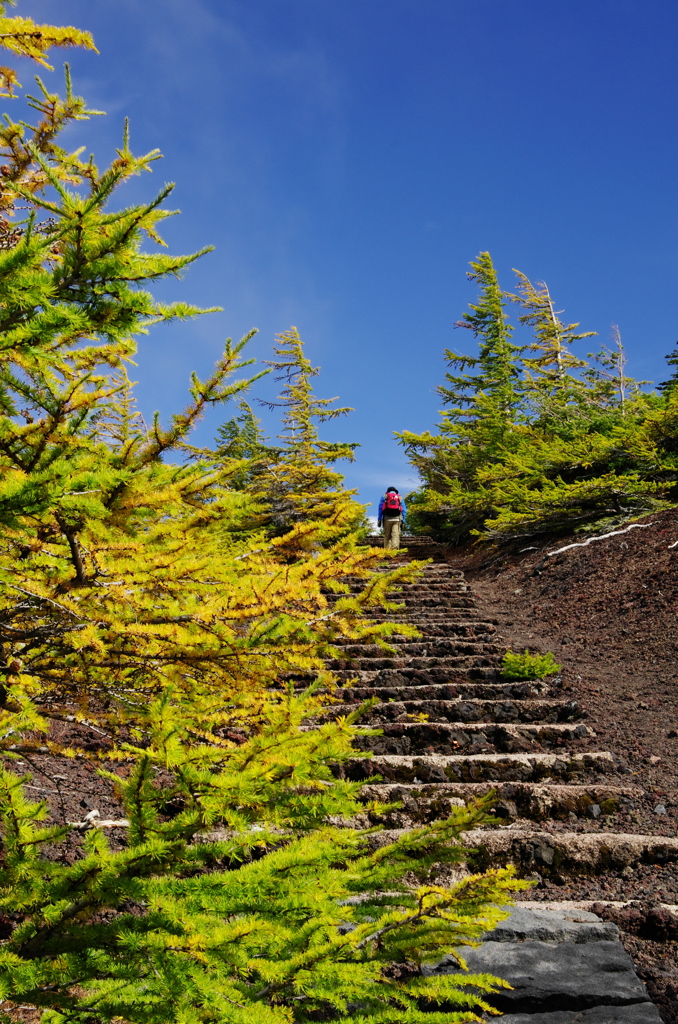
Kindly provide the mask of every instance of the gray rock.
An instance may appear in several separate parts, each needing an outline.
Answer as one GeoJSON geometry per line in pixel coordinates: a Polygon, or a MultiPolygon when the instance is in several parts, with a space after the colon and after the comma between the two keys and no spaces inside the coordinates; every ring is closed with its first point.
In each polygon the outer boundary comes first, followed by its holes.
{"type": "Polygon", "coordinates": [[[517,905],[506,920],[502,921],[494,930],[485,934],[484,940],[498,942],[521,942],[528,941],[584,943],[602,941],[615,941],[620,934],[616,925],[610,922],[602,922],[598,916],[590,912],[574,909],[563,911],[556,911],[545,909],[528,909],[517,905]]]}
{"type": "Polygon", "coordinates": [[[656,1007],[648,1002],[627,1006],[601,1006],[581,1011],[562,1011],[551,1013],[523,1014],[511,1014],[489,1018],[499,1024],[661,1024],[661,1017],[656,1007]]]}
{"type": "MultiPolygon", "coordinates": [[[[488,999],[498,1010],[527,1013],[570,1010],[583,1010],[593,1007],[632,1005],[649,1001],[645,987],[635,974],[632,961],[619,942],[611,941],[554,944],[537,941],[517,943],[487,941],[477,948],[462,952],[471,973],[488,973],[505,979],[513,986],[512,990],[502,990],[488,999]]],[[[424,974],[446,974],[459,972],[451,957],[445,958],[436,965],[422,967],[424,974]]]]}

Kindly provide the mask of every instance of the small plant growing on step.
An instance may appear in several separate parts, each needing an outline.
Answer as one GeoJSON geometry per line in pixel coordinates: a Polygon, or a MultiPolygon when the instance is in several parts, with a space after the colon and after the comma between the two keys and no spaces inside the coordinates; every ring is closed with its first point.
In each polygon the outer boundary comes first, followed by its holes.
{"type": "Polygon", "coordinates": [[[508,650],[502,660],[501,678],[508,680],[527,680],[540,679],[555,674],[561,670],[562,666],[556,662],[551,651],[544,654],[531,654],[527,649],[521,654],[508,650]]]}

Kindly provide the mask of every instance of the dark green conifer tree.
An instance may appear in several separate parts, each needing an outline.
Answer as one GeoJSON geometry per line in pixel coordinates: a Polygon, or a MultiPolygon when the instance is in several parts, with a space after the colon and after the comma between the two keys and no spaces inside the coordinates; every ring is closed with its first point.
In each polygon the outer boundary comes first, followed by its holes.
{"type": "Polygon", "coordinates": [[[608,522],[612,525],[657,507],[674,476],[655,439],[667,415],[655,420],[650,432],[648,416],[656,404],[625,371],[625,358],[618,331],[613,337],[614,348],[603,347],[592,365],[572,352],[570,345],[592,335],[576,331],[579,325],[563,323],[545,284],[535,286],[518,270],[518,294],[507,296],[524,309],[519,322],[533,329],[535,341],[524,350],[509,341],[502,296],[488,256],[474,265],[473,278],[481,283],[481,299],[461,321],[481,337],[479,357],[455,357],[455,366],[473,368],[476,374],[446,375],[452,386],[439,389],[446,402],[457,403],[444,412],[439,435],[399,433],[424,486],[410,498],[412,526],[440,537],[461,540],[473,535],[507,541],[608,522]]]}
{"type": "Polygon", "coordinates": [[[473,439],[472,431],[493,431],[498,444],[510,430],[518,415],[522,402],[522,387],[519,360],[523,348],[511,342],[513,329],[508,322],[505,299],[490,254],[484,251],[471,265],[472,269],[466,276],[480,286],[479,302],[470,304],[470,308],[454,326],[472,331],[480,350],[475,357],[459,355],[448,349],[444,354],[449,366],[459,369],[460,373],[446,373],[446,383],[438,389],[445,405],[444,420],[452,424],[465,424],[469,438],[473,439]],[[475,372],[465,374],[467,367],[475,372]]]}
{"type": "Polygon", "coordinates": [[[230,486],[237,490],[255,490],[257,477],[264,472],[267,466],[279,456],[279,450],[268,444],[261,427],[261,420],[255,414],[250,404],[244,399],[239,402],[239,413],[223,424],[217,432],[215,455],[217,462],[230,464],[232,468],[229,477],[230,486]]]}
{"type": "Polygon", "coordinates": [[[259,450],[268,460],[268,467],[257,474],[250,487],[261,509],[261,518],[269,532],[280,535],[295,525],[313,521],[324,521],[329,529],[328,537],[336,536],[335,530],[354,530],[365,525],[364,510],[354,500],[355,491],[346,491],[343,486],[343,475],[335,468],[337,461],[354,461],[356,444],[322,440],[319,433],[320,428],[326,423],[346,415],[353,410],[348,407],[335,407],[336,398],[322,399],[315,395],[312,381],[319,373],[305,355],[302,341],[296,328],[292,327],[280,335],[274,348],[275,358],[266,362],[283,386],[277,401],[263,403],[270,408],[282,410],[282,427],[277,446],[259,450]]]}
{"type": "Polygon", "coordinates": [[[571,347],[573,343],[592,336],[596,332],[577,332],[578,323],[566,324],[561,321],[546,283],[538,281],[535,286],[521,271],[513,270],[518,279],[517,294],[508,293],[507,297],[522,308],[523,312],[518,318],[519,324],[533,328],[534,340],[525,350],[535,355],[521,355],[525,392],[531,408],[531,419],[564,420],[586,403],[584,396],[585,386],[577,372],[587,366],[586,360],[575,356],[571,347]]]}
{"type": "Polygon", "coordinates": [[[675,367],[675,369],[671,376],[665,381],[661,382],[657,386],[659,390],[666,393],[672,390],[678,386],[678,346],[667,355],[665,357],[670,367],[675,367]]]}
{"type": "Polygon", "coordinates": [[[397,434],[418,471],[424,486],[408,498],[408,519],[414,529],[433,530],[436,535],[450,539],[460,539],[482,524],[492,511],[492,492],[479,484],[478,472],[502,460],[507,449],[511,449],[516,425],[522,419],[524,399],[520,368],[521,347],[511,342],[512,328],[507,322],[506,303],[490,254],[485,251],[472,263],[468,278],[479,285],[479,299],[455,326],[470,330],[478,341],[478,356],[459,355],[447,349],[444,354],[449,366],[457,372],[446,372],[446,383],[437,389],[445,406],[437,435],[426,433],[418,435],[406,431],[397,434]]]}
{"type": "Polygon", "coordinates": [[[639,382],[626,373],[627,358],[618,326],[613,324],[611,328],[611,346],[603,345],[598,353],[589,353],[589,357],[595,362],[584,370],[583,376],[592,386],[590,400],[608,411],[617,410],[622,418],[631,410],[635,401],[642,398],[642,387],[651,382],[644,380],[639,382]]]}

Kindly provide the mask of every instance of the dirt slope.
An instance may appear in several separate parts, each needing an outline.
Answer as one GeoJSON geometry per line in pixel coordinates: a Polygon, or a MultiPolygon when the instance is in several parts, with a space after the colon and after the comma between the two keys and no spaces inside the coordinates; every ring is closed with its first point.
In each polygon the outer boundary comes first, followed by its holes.
{"type": "MultiPolygon", "coordinates": [[[[493,617],[506,647],[552,652],[563,665],[561,689],[584,706],[598,737],[593,743],[622,756],[628,764],[629,780],[645,789],[645,796],[630,814],[618,816],[615,828],[672,837],[678,835],[678,509],[647,516],[627,532],[581,546],[582,537],[563,539],[511,554],[457,552],[447,557],[451,563],[463,569],[485,615],[493,617]]],[[[674,868],[648,864],[625,876],[614,873],[598,879],[570,879],[565,889],[545,881],[529,895],[534,899],[622,901],[639,899],[645,921],[659,903],[678,904],[678,874],[674,868]]],[[[653,943],[651,932],[639,937],[636,929],[629,927],[624,940],[651,992],[661,1005],[665,1020],[678,1020],[678,942],[653,943]]],[[[584,821],[570,827],[584,832],[597,826],[584,821]]]]}
{"type": "Polygon", "coordinates": [[[494,615],[506,644],[514,649],[551,650],[563,667],[563,684],[585,703],[599,736],[628,759],[633,771],[667,809],[668,815],[654,815],[655,830],[675,836],[678,820],[678,550],[678,509],[640,519],[636,529],[582,546],[562,550],[582,539],[572,538],[500,559],[477,556],[453,556],[450,560],[462,566],[485,611],[494,615]]]}

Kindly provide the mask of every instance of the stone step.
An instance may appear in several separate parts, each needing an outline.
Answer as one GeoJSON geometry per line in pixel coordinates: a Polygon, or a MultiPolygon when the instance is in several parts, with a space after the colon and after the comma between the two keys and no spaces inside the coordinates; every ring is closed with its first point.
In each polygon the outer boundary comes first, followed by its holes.
{"type": "Polygon", "coordinates": [[[402,602],[394,600],[396,606],[387,609],[375,608],[365,612],[365,619],[382,622],[407,623],[418,627],[419,622],[423,625],[434,624],[443,624],[456,621],[482,621],[478,609],[470,605],[448,605],[442,602],[436,602],[429,606],[402,607],[402,602]]]}
{"type": "MultiPolygon", "coordinates": [[[[447,551],[447,545],[435,541],[427,535],[411,535],[408,533],[401,534],[401,542],[416,547],[424,546],[447,551]]],[[[380,547],[383,543],[383,536],[378,533],[366,535],[364,543],[369,546],[375,546],[380,547]]]]}
{"type": "MultiPolygon", "coordinates": [[[[522,894],[516,894],[517,905],[530,909],[534,908],[552,910],[557,912],[582,910],[594,913],[602,904],[605,908],[616,909],[637,909],[639,900],[588,899],[574,900],[536,901],[521,898],[522,894]]],[[[672,904],[662,903],[652,899],[651,902],[653,909],[668,911],[672,915],[678,915],[678,904],[672,904]]]]}
{"type": "MultiPolygon", "coordinates": [[[[535,876],[560,880],[566,876],[587,877],[617,871],[643,864],[667,865],[678,861],[678,838],[672,837],[603,831],[585,832],[550,832],[508,826],[502,829],[480,829],[462,833],[462,841],[469,849],[466,868],[472,872],[483,871],[491,867],[514,866],[519,877],[535,876]]],[[[368,836],[372,848],[380,848],[394,842],[407,833],[408,829],[385,829],[368,836]]]]}
{"type": "Polygon", "coordinates": [[[476,600],[471,588],[462,580],[455,581],[439,579],[435,581],[427,580],[412,584],[400,584],[394,591],[403,596],[403,600],[415,602],[419,600],[446,600],[449,596],[451,600],[463,599],[475,605],[476,600]]]}
{"type": "Polygon", "coordinates": [[[384,610],[378,607],[365,610],[364,614],[366,618],[380,621],[409,622],[413,624],[418,621],[427,622],[446,622],[452,620],[465,620],[472,619],[477,621],[479,617],[478,611],[475,607],[465,606],[448,609],[442,609],[435,607],[402,609],[394,608],[384,610]]]}
{"type": "Polygon", "coordinates": [[[473,595],[473,591],[463,575],[444,571],[441,569],[436,571],[426,570],[419,576],[409,580],[403,580],[395,585],[404,590],[410,590],[414,591],[449,587],[473,595]]]}
{"type": "MultiPolygon", "coordinates": [[[[506,1024],[660,1024],[661,1017],[635,973],[632,961],[622,948],[618,929],[591,912],[568,904],[541,904],[523,902],[510,909],[510,915],[482,937],[482,943],[471,955],[479,954],[473,969],[491,971],[509,981],[513,988],[500,991],[501,1008],[511,1011],[499,1019],[506,1024]]],[[[436,964],[424,967],[424,973],[430,975],[446,973],[454,963],[448,955],[436,964]]]]}
{"type": "Polygon", "coordinates": [[[536,871],[543,877],[557,877],[565,875],[585,876],[617,871],[640,864],[659,864],[664,865],[678,861],[678,838],[674,837],[598,831],[594,832],[544,832],[507,828],[503,830],[475,830],[464,834],[464,842],[477,851],[472,858],[474,870],[484,866],[504,866],[512,863],[523,877],[536,871]]]}
{"type": "MultiPolygon", "coordinates": [[[[522,702],[543,697],[549,693],[549,686],[542,681],[496,682],[470,681],[466,679],[457,679],[442,683],[425,683],[408,685],[408,680],[405,673],[360,673],[366,677],[372,675],[375,685],[342,686],[336,692],[342,701],[362,701],[376,697],[382,701],[400,702],[430,700],[455,701],[459,699],[468,700],[514,700],[522,702]]],[[[348,671],[345,676],[350,677],[348,671]]]]}
{"type": "MultiPolygon", "coordinates": [[[[449,593],[454,595],[461,594],[473,598],[473,592],[471,588],[462,577],[451,577],[445,574],[438,574],[434,576],[428,576],[411,582],[400,580],[394,581],[389,589],[389,593],[397,594],[412,595],[416,596],[421,594],[429,596],[436,593],[449,593]]],[[[364,579],[353,578],[343,581],[347,586],[349,592],[358,592],[363,589],[368,581],[364,579]]],[[[329,596],[340,592],[329,589],[325,591],[329,596]]]]}
{"type": "Polygon", "coordinates": [[[602,920],[592,912],[567,906],[559,907],[555,904],[541,905],[535,902],[528,904],[522,901],[519,905],[503,907],[510,914],[493,929],[482,936],[482,942],[515,942],[536,941],[562,943],[571,942],[578,944],[603,941],[619,941],[619,930],[616,924],[602,920]]]}
{"type": "MultiPolygon", "coordinates": [[[[463,576],[441,571],[432,573],[424,571],[419,576],[409,580],[405,579],[397,579],[392,583],[393,591],[414,591],[434,589],[445,587],[453,588],[457,591],[472,593],[472,589],[463,576]]],[[[344,578],[343,583],[352,589],[366,586],[367,580],[360,577],[353,576],[344,578]]],[[[385,568],[382,575],[387,575],[391,570],[385,568]]]]}
{"type": "MultiPolygon", "coordinates": [[[[422,577],[426,578],[435,575],[456,575],[463,578],[464,574],[462,570],[452,565],[448,562],[434,561],[418,569],[422,577]]],[[[382,564],[388,567],[388,561],[380,564],[382,564]]]]}
{"type": "MultiPolygon", "coordinates": [[[[452,722],[456,723],[485,722],[511,723],[516,722],[547,722],[551,723],[575,721],[582,717],[582,710],[575,700],[536,699],[510,700],[505,699],[483,700],[476,699],[436,700],[406,700],[383,702],[361,715],[359,723],[376,727],[390,721],[410,721],[423,715],[431,722],[452,722]]],[[[313,720],[317,722],[324,722],[343,717],[355,711],[355,703],[331,706],[313,720]]]]}
{"type": "Polygon", "coordinates": [[[386,591],[388,604],[392,600],[403,603],[408,607],[416,607],[420,605],[426,607],[434,607],[439,602],[447,602],[464,607],[476,607],[477,602],[474,594],[470,587],[461,582],[451,581],[440,581],[434,583],[407,585],[396,585],[386,591]]]}
{"type": "Polygon", "coordinates": [[[406,668],[427,670],[434,669],[443,670],[447,672],[456,671],[464,671],[475,668],[484,667],[496,669],[499,660],[495,650],[485,653],[481,652],[455,656],[435,657],[429,656],[413,657],[408,659],[397,656],[384,656],[382,651],[380,656],[365,658],[365,657],[329,659],[326,664],[330,670],[342,670],[373,671],[383,669],[390,669],[401,670],[406,668]]]}
{"type": "Polygon", "coordinates": [[[379,726],[381,734],[356,735],[352,745],[358,750],[375,754],[404,755],[429,752],[442,755],[451,755],[462,752],[481,753],[489,752],[508,753],[537,750],[594,736],[593,730],[580,723],[491,723],[388,722],[379,726]]]}
{"type": "MultiPolygon", "coordinates": [[[[583,910],[594,913],[594,907],[602,904],[606,907],[621,909],[636,906],[638,901],[632,900],[619,901],[606,899],[602,900],[598,899],[576,900],[538,901],[524,900],[519,893],[516,898],[521,906],[529,908],[539,908],[558,911],[571,910],[583,910]]],[[[669,911],[675,915],[678,911],[678,904],[657,903],[653,900],[653,905],[669,911]]]]}
{"type": "MultiPolygon", "coordinates": [[[[477,621],[473,619],[459,622],[451,622],[447,620],[439,625],[427,625],[421,637],[414,637],[404,634],[391,634],[383,639],[390,645],[398,645],[414,643],[431,645],[438,642],[449,643],[462,639],[479,639],[483,642],[493,642],[496,632],[496,626],[491,623],[477,621]]],[[[340,638],[334,642],[335,646],[344,646],[358,644],[358,640],[350,638],[340,638]]],[[[373,643],[369,639],[366,643],[373,643]]]]}
{"type": "Polygon", "coordinates": [[[341,686],[354,685],[360,687],[367,687],[378,684],[384,678],[401,677],[403,686],[419,687],[439,684],[460,683],[496,683],[500,677],[499,667],[482,665],[466,669],[465,671],[436,668],[425,670],[412,667],[402,667],[398,669],[357,669],[353,667],[345,669],[334,669],[333,674],[341,686]]]}
{"type": "MultiPolygon", "coordinates": [[[[371,614],[415,613],[419,612],[428,613],[441,609],[454,613],[456,609],[463,614],[466,609],[478,614],[475,598],[464,590],[445,587],[437,591],[433,590],[426,592],[404,591],[395,588],[387,591],[386,598],[387,605],[373,605],[369,610],[371,614]]],[[[331,605],[348,596],[359,596],[362,592],[362,587],[342,593],[328,593],[324,595],[327,603],[331,605]]]]}
{"type": "Polygon", "coordinates": [[[364,785],[360,799],[367,803],[374,801],[382,803],[400,802],[403,807],[391,812],[368,812],[371,821],[397,828],[428,823],[447,816],[454,806],[460,806],[491,793],[496,797],[491,812],[504,819],[530,819],[537,822],[551,820],[566,820],[572,816],[593,819],[593,814],[608,815],[634,805],[645,794],[641,788],[600,783],[579,784],[499,783],[437,783],[429,784],[377,783],[364,785]]]}
{"type": "MultiPolygon", "coordinates": [[[[415,575],[411,577],[414,585],[420,582],[426,583],[432,580],[458,580],[468,586],[462,570],[451,567],[452,566],[438,563],[422,567],[417,570],[415,575]]],[[[392,567],[386,561],[377,566],[375,571],[379,572],[385,575],[392,572],[392,567]]],[[[354,574],[345,577],[346,582],[359,582],[362,578],[354,574]]]]}
{"type": "MultiPolygon", "coordinates": [[[[411,594],[407,595],[395,593],[392,600],[403,606],[403,610],[412,611],[431,609],[439,610],[475,609],[476,603],[473,597],[462,593],[457,595],[447,594],[438,596],[432,594],[428,595],[424,594],[418,595],[411,594]]],[[[337,599],[342,595],[336,595],[337,599]]]]}
{"type": "MultiPolygon", "coordinates": [[[[493,637],[497,630],[496,624],[490,621],[471,618],[455,621],[446,617],[438,623],[426,623],[418,629],[429,642],[439,639],[443,640],[458,636],[467,637],[493,637]]],[[[396,634],[387,638],[388,643],[412,642],[410,638],[396,634]]]]}
{"type": "MultiPolygon", "coordinates": [[[[434,563],[427,566],[419,567],[407,578],[403,578],[401,585],[409,583],[410,585],[425,584],[438,581],[459,582],[467,586],[468,584],[462,571],[441,563],[434,563]]],[[[385,562],[381,571],[388,573],[394,568],[385,562]]]]}
{"type": "Polygon", "coordinates": [[[337,660],[361,663],[367,659],[388,660],[395,659],[403,663],[408,663],[414,660],[418,663],[422,660],[431,661],[436,665],[446,664],[450,659],[454,661],[461,657],[482,657],[491,658],[498,662],[502,652],[496,644],[473,638],[443,638],[435,642],[428,640],[413,640],[402,637],[399,642],[393,642],[393,654],[380,645],[373,643],[348,643],[341,646],[337,660]]]}
{"type": "Polygon", "coordinates": [[[564,751],[557,753],[470,754],[462,755],[378,755],[371,758],[356,758],[334,768],[338,775],[354,781],[362,781],[378,775],[386,782],[416,783],[453,782],[537,782],[549,779],[579,782],[586,775],[605,775],[616,770],[617,762],[610,752],[579,752],[564,751]]]}
{"type": "Polygon", "coordinates": [[[469,611],[467,615],[458,611],[454,615],[436,614],[428,616],[406,615],[392,613],[372,616],[366,615],[366,619],[376,622],[389,624],[396,627],[407,625],[413,627],[423,636],[444,636],[445,632],[438,633],[439,629],[444,629],[447,624],[451,622],[465,624],[469,626],[479,622],[478,616],[469,611]]]}
{"type": "MultiPolygon", "coordinates": [[[[366,694],[360,700],[376,695],[375,691],[385,691],[395,699],[410,696],[416,697],[430,693],[435,696],[442,693],[453,696],[492,697],[508,696],[520,699],[523,692],[527,695],[543,695],[549,692],[549,686],[542,681],[532,682],[499,683],[500,672],[496,667],[481,666],[469,669],[464,673],[435,668],[428,670],[410,668],[369,670],[345,669],[335,669],[332,674],[339,685],[335,693],[345,695],[342,699],[351,699],[354,691],[366,694]],[[522,689],[525,685],[534,686],[529,692],[522,689]]],[[[317,680],[317,674],[312,672],[281,672],[277,680],[282,686],[291,683],[300,688],[309,686],[317,680]]]]}

